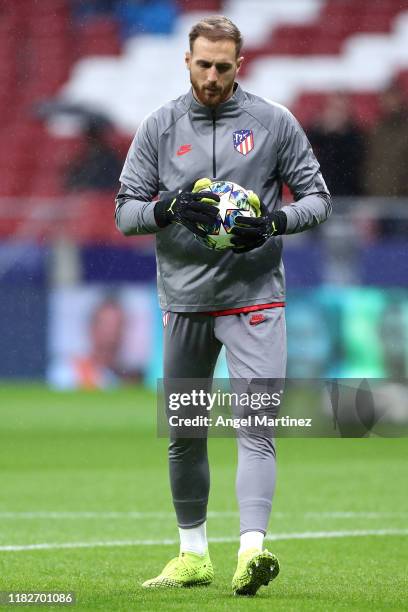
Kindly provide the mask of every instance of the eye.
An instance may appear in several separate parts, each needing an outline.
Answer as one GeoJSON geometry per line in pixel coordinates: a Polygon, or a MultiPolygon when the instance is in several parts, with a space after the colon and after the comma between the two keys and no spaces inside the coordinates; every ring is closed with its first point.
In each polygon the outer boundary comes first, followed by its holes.
{"type": "Polygon", "coordinates": [[[212,64],[209,62],[207,62],[202,60],[197,62],[198,66],[204,69],[206,69],[211,68],[212,64]]]}
{"type": "Polygon", "coordinates": [[[231,64],[218,64],[217,63],[216,68],[219,73],[224,73],[231,69],[231,64]]]}

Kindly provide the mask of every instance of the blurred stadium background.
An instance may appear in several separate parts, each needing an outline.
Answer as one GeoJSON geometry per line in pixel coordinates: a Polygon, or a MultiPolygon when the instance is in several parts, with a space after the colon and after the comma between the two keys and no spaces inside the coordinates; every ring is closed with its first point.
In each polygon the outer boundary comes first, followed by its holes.
{"type": "Polygon", "coordinates": [[[407,146],[399,141],[407,136],[408,78],[408,0],[3,0],[0,6],[0,292],[0,379],[46,381],[58,388],[111,386],[123,381],[153,384],[160,371],[161,341],[161,316],[156,303],[154,237],[123,238],[114,227],[113,213],[118,174],[137,125],[148,112],[188,89],[189,84],[183,61],[189,27],[202,16],[220,11],[235,21],[244,34],[246,61],[239,80],[245,88],[290,107],[309,133],[334,194],[334,213],[329,223],[313,232],[284,239],[288,292],[289,375],[303,377],[345,376],[404,377],[408,371],[407,235],[408,219],[407,146]],[[363,176],[363,162],[385,110],[384,95],[391,87],[400,97],[394,125],[391,119],[383,137],[385,174],[391,177],[391,188],[370,186],[363,176]],[[312,136],[331,102],[336,106],[336,99],[360,141],[347,141],[339,158],[338,140],[323,125],[326,149],[312,136]],[[92,363],[96,353],[105,364],[101,371],[92,363]]]}
{"type": "MultiPolygon", "coordinates": [[[[161,315],[156,300],[154,236],[123,238],[114,226],[113,214],[118,175],[134,132],[142,118],[165,101],[186,91],[190,83],[182,62],[190,25],[204,15],[220,11],[234,20],[244,33],[246,63],[240,79],[244,88],[289,106],[302,122],[314,146],[334,196],[334,213],[328,223],[312,232],[284,238],[288,299],[289,376],[298,377],[367,377],[406,378],[408,371],[408,175],[408,0],[1,0],[0,5],[0,460],[1,471],[0,590],[76,591],[80,610],[230,609],[229,589],[235,561],[238,518],[234,492],[235,456],[233,439],[211,439],[212,490],[209,519],[211,549],[218,580],[207,590],[147,594],[138,586],[178,550],[174,518],[167,479],[166,440],[156,437],[155,382],[161,371],[161,315]],[[62,393],[48,389],[115,388],[123,382],[133,384],[110,391],[62,393]]],[[[260,594],[255,602],[234,602],[235,609],[271,610],[299,610],[406,610],[407,506],[406,483],[407,441],[375,436],[368,440],[278,439],[279,477],[268,545],[279,555],[283,571],[273,588],[260,594]]],[[[394,385],[395,423],[406,420],[406,396],[394,385]]],[[[225,375],[225,364],[220,360],[217,376],[225,375]]]]}

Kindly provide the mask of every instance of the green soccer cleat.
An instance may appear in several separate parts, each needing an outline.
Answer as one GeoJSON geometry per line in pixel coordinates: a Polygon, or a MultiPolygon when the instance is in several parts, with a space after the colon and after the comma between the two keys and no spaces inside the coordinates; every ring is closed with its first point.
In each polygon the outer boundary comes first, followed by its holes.
{"type": "Polygon", "coordinates": [[[190,587],[210,584],[214,577],[213,567],[208,552],[204,555],[200,555],[192,552],[182,552],[179,556],[171,560],[157,577],[146,581],[141,585],[145,588],[171,588],[190,587]]]}
{"type": "Polygon", "coordinates": [[[277,557],[266,550],[262,551],[252,548],[245,551],[239,555],[237,568],[232,581],[232,588],[235,595],[244,595],[253,596],[263,584],[265,586],[279,574],[279,563],[277,557]]]}

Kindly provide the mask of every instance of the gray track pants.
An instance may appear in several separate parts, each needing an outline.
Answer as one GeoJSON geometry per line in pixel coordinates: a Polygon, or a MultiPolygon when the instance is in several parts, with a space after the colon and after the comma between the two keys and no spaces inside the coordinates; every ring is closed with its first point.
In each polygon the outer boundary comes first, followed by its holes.
{"type": "MultiPolygon", "coordinates": [[[[217,317],[196,313],[169,313],[168,321],[164,329],[164,378],[195,378],[211,380],[221,347],[225,345],[229,376],[236,379],[267,378],[284,379],[286,368],[286,334],[284,308],[278,307],[261,311],[266,319],[255,325],[249,324],[253,313],[243,313],[217,317]]],[[[238,451],[238,461],[236,481],[236,491],[240,513],[240,533],[251,530],[266,532],[275,484],[275,450],[273,441],[269,436],[258,434],[237,437],[238,451]]],[[[197,526],[206,520],[206,514],[210,481],[206,438],[178,439],[171,440],[169,447],[169,466],[172,495],[179,526],[185,528],[197,526]]]]}

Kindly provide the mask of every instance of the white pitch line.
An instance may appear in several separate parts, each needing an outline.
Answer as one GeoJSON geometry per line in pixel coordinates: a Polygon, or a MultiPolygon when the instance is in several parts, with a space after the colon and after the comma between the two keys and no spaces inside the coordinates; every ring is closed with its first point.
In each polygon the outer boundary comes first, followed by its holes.
{"type": "MultiPolygon", "coordinates": [[[[84,511],[74,512],[64,511],[60,512],[56,511],[40,511],[36,512],[29,511],[27,512],[0,512],[0,519],[68,519],[72,520],[83,519],[142,519],[167,520],[175,517],[174,512],[143,512],[131,511],[127,512],[105,511],[99,512],[95,511],[84,511]]],[[[228,517],[233,517],[238,516],[238,512],[232,511],[210,512],[206,513],[209,518],[228,517]]]]}
{"type": "MultiPolygon", "coordinates": [[[[25,545],[0,545],[0,551],[7,552],[27,551],[38,550],[91,548],[106,547],[150,546],[179,545],[179,539],[164,539],[162,540],[122,540],[83,542],[53,543],[44,543],[25,545]]],[[[271,541],[290,540],[317,539],[343,538],[354,537],[379,536],[408,536],[408,529],[384,529],[380,530],[329,531],[290,533],[285,533],[268,535],[266,539],[271,541]]],[[[238,537],[221,537],[219,538],[209,538],[209,543],[238,543],[238,537]]]]}
{"type": "MultiPolygon", "coordinates": [[[[143,520],[147,519],[158,520],[163,520],[174,519],[174,512],[143,512],[131,511],[127,512],[113,511],[60,511],[32,511],[22,512],[0,511],[0,519],[24,519],[28,520],[37,519],[47,519],[60,520],[67,519],[71,520],[86,519],[128,519],[143,520]]],[[[306,512],[302,513],[282,512],[272,512],[272,519],[284,519],[297,518],[301,517],[307,519],[377,519],[408,518],[408,512],[367,512],[337,511],[329,512],[306,512]]],[[[209,511],[207,515],[210,518],[238,517],[240,515],[235,511],[209,511]]]]}
{"type": "Polygon", "coordinates": [[[318,519],[325,518],[353,519],[357,518],[368,519],[397,518],[404,518],[408,517],[408,512],[368,512],[338,511],[331,512],[306,512],[302,515],[306,518],[314,518],[318,519]]]}

